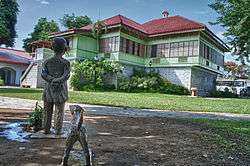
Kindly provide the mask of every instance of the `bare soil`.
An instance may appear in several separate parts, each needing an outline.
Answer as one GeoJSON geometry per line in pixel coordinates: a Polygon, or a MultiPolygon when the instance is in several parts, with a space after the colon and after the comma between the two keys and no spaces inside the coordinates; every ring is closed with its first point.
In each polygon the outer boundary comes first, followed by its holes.
{"type": "MultiPolygon", "coordinates": [[[[111,116],[97,116],[91,115],[85,117],[89,132],[88,141],[95,154],[95,165],[112,166],[187,166],[191,165],[208,166],[214,165],[223,166],[250,165],[249,160],[240,158],[233,158],[228,154],[224,154],[221,146],[217,143],[211,140],[216,134],[204,127],[190,122],[173,119],[163,118],[138,118],[111,116]]],[[[27,142],[22,143],[8,140],[4,137],[0,137],[0,166],[32,166],[41,165],[45,166],[54,165],[60,165],[65,143],[65,139],[32,139],[27,142]]],[[[0,132],[3,130],[1,122],[9,122],[25,120],[30,112],[25,110],[8,110],[0,109],[0,132]]],[[[72,159],[69,163],[76,165],[79,161],[72,159]]],[[[79,145],[76,145],[75,152],[80,151],[79,145]]],[[[71,115],[67,114],[65,119],[69,119],[71,115]]]]}

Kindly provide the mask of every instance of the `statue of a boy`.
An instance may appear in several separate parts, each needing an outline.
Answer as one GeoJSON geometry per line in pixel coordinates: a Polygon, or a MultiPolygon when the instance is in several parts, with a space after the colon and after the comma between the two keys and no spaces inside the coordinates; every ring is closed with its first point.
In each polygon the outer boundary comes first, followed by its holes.
{"type": "Polygon", "coordinates": [[[44,61],[41,75],[42,77],[46,82],[46,84],[43,92],[44,110],[44,121],[43,126],[45,131],[45,135],[50,133],[51,123],[53,111],[53,106],[55,106],[54,121],[55,134],[60,135],[62,131],[63,120],[64,116],[64,110],[65,102],[67,101],[68,97],[68,93],[67,80],[69,79],[70,75],[70,62],[65,59],[62,57],[67,49],[67,43],[65,39],[61,37],[59,37],[54,39],[52,44],[52,48],[54,52],[54,56],[44,61]]]}

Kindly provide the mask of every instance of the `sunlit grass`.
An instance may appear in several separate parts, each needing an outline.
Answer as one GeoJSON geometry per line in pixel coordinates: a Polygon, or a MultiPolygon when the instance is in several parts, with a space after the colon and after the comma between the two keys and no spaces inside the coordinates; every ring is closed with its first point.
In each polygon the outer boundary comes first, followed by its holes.
{"type": "MultiPolygon", "coordinates": [[[[117,106],[122,107],[145,108],[159,109],[163,110],[178,111],[185,111],[208,112],[218,112],[233,113],[250,114],[250,99],[239,99],[227,98],[223,99],[213,98],[200,98],[202,97],[195,98],[187,96],[169,95],[165,94],[153,93],[139,93],[111,92],[96,92],[74,91],[70,91],[70,97],[69,102],[82,103],[88,104],[103,105],[117,106]]],[[[40,89],[2,88],[0,88],[0,96],[14,97],[21,98],[38,100],[42,100],[42,90],[40,89]]]]}

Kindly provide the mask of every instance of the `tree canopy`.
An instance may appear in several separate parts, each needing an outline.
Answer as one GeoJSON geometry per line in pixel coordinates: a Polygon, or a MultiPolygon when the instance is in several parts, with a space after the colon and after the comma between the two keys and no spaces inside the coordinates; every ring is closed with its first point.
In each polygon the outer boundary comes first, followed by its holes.
{"type": "Polygon", "coordinates": [[[13,47],[15,42],[15,39],[17,36],[15,28],[15,26],[17,22],[18,6],[16,0],[0,0],[0,46],[3,45],[4,45],[7,47],[13,47]]]}
{"type": "Polygon", "coordinates": [[[247,65],[242,64],[238,64],[234,62],[229,61],[231,62],[227,62],[223,65],[225,66],[224,68],[226,72],[227,72],[226,77],[236,78],[236,79],[240,78],[245,79],[250,77],[250,67],[247,65]]]}
{"type": "Polygon", "coordinates": [[[209,5],[210,7],[216,11],[219,15],[219,16],[216,21],[211,24],[219,24],[226,28],[226,32],[223,35],[227,37],[235,55],[239,55],[238,61],[239,59],[244,64],[246,59],[249,63],[250,61],[249,59],[250,49],[250,0],[215,0],[215,2],[209,5]]]}
{"type": "Polygon", "coordinates": [[[75,15],[73,12],[71,15],[67,14],[66,13],[62,19],[60,19],[61,24],[66,28],[69,29],[76,28],[80,28],[87,25],[92,24],[92,23],[91,19],[87,16],[86,15],[84,16],[75,16],[75,15]]]}
{"type": "Polygon", "coordinates": [[[31,36],[23,40],[24,44],[23,47],[27,52],[31,52],[31,48],[30,43],[34,41],[41,40],[45,40],[43,41],[49,40],[49,33],[53,32],[57,32],[60,31],[60,30],[57,23],[54,20],[48,21],[47,18],[40,18],[34,28],[34,31],[30,34],[28,35],[31,36]]]}

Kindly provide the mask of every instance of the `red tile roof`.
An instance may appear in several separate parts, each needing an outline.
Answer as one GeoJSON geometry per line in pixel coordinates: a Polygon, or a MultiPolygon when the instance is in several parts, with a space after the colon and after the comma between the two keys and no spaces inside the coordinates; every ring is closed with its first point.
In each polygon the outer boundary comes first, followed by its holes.
{"type": "Polygon", "coordinates": [[[148,33],[144,30],[144,27],[140,24],[128,18],[121,15],[117,15],[117,16],[112,17],[108,19],[104,20],[104,23],[109,26],[114,25],[120,24],[123,25],[127,26],[142,32],[144,33],[148,33]]]}
{"type": "MultiPolygon", "coordinates": [[[[136,22],[128,18],[121,15],[117,15],[110,18],[103,20],[103,21],[106,25],[107,26],[111,26],[120,25],[129,27],[134,29],[143,33],[149,37],[156,36],[164,35],[170,33],[178,33],[190,31],[195,30],[203,30],[212,34],[213,37],[219,42],[227,48],[223,41],[222,41],[214,34],[203,24],[186,18],[181,16],[171,16],[166,18],[156,19],[147,22],[142,24],[136,22]]],[[[78,29],[73,29],[62,32],[58,32],[50,35],[54,36],[58,36],[68,34],[72,34],[78,32],[90,32],[92,28],[93,25],[88,25],[78,29]]]]}
{"type": "Polygon", "coordinates": [[[206,27],[205,25],[188,19],[181,16],[172,16],[172,17],[157,19],[152,20],[142,24],[144,28],[150,36],[151,35],[160,34],[164,33],[177,32],[186,31],[190,30],[203,29],[206,27]]]}
{"type": "Polygon", "coordinates": [[[11,48],[1,48],[0,46],[0,51],[5,51],[13,53],[19,56],[31,59],[31,55],[27,52],[26,52],[23,50],[19,50],[11,48]]]}
{"type": "MultiPolygon", "coordinates": [[[[103,21],[106,25],[107,26],[112,26],[121,24],[122,25],[135,29],[144,33],[148,35],[152,35],[166,33],[173,32],[177,32],[190,30],[199,29],[205,28],[205,25],[188,19],[181,16],[174,16],[166,18],[156,19],[147,22],[143,24],[140,24],[132,20],[121,15],[118,15],[104,20],[103,21]]],[[[91,30],[92,26],[93,25],[88,25],[80,29],[91,30]]]]}
{"type": "Polygon", "coordinates": [[[32,59],[29,53],[25,52],[25,51],[13,49],[7,48],[0,48],[0,62],[2,62],[12,64],[19,64],[26,65],[30,64],[31,59],[32,59]]]}
{"type": "MultiPolygon", "coordinates": [[[[132,20],[121,15],[117,15],[115,16],[114,16],[110,18],[103,20],[104,24],[107,26],[111,26],[120,25],[118,24],[125,26],[127,26],[136,30],[140,31],[144,33],[146,33],[146,31],[145,31],[143,26],[140,24],[132,20]]],[[[88,25],[81,28],[79,29],[90,30],[91,30],[93,26],[92,24],[90,25],[88,25]]]]}

